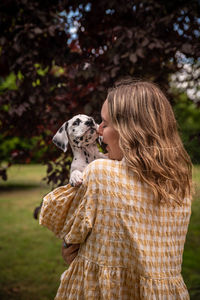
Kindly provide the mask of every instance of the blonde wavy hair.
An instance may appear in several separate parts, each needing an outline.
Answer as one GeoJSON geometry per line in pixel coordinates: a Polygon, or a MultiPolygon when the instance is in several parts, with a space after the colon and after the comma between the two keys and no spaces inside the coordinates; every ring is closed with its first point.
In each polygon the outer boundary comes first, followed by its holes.
{"type": "Polygon", "coordinates": [[[176,202],[180,205],[185,197],[191,197],[192,164],[189,156],[184,148],[178,132],[174,114],[170,104],[161,90],[153,83],[142,81],[132,81],[128,80],[117,84],[114,88],[109,91],[107,95],[109,116],[113,126],[119,132],[119,144],[127,164],[137,175],[141,181],[145,182],[152,188],[154,195],[159,202],[172,203],[176,202]]]}

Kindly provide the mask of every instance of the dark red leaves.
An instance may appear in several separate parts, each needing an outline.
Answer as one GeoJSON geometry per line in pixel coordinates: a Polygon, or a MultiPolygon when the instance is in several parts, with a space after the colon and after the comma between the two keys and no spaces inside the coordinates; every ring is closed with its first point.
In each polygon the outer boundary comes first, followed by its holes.
{"type": "MultiPolygon", "coordinates": [[[[52,136],[62,123],[77,113],[89,112],[93,115],[98,115],[102,104],[106,97],[107,88],[115,81],[121,77],[130,75],[137,78],[154,79],[167,93],[170,74],[178,70],[177,51],[183,52],[188,57],[192,56],[195,62],[199,55],[199,22],[196,16],[199,6],[198,1],[173,1],[173,6],[171,1],[124,1],[120,0],[106,1],[92,1],[88,7],[79,0],[60,1],[10,0],[3,0],[0,5],[0,79],[2,83],[11,72],[15,72],[17,90],[4,89],[0,95],[0,126],[1,136],[3,141],[11,135],[21,138],[39,137],[42,142],[32,151],[40,151],[45,148],[43,161],[48,162],[59,156],[60,152],[51,143],[52,136]],[[75,26],[77,28],[76,39],[72,37],[69,29],[75,26]],[[64,12],[70,13],[71,9],[75,12],[81,11],[81,14],[76,14],[69,18],[64,12]]],[[[70,163],[63,158],[63,162],[48,164],[48,183],[61,184],[66,180],[70,163]]],[[[31,159],[31,151],[20,150],[20,157],[26,161],[31,159]]],[[[5,171],[0,171],[0,177],[6,178],[5,171]]]]}

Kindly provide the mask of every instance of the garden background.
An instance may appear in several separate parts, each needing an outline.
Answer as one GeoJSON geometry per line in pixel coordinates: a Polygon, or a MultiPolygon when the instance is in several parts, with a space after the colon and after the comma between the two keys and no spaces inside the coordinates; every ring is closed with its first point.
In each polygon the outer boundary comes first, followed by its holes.
{"type": "Polygon", "coordinates": [[[106,96],[107,90],[117,80],[128,76],[133,78],[149,80],[157,83],[168,97],[174,109],[183,142],[194,164],[193,177],[195,189],[191,220],[184,253],[183,275],[192,299],[200,299],[200,223],[199,219],[200,207],[200,48],[200,0],[167,0],[134,0],[130,1],[114,0],[110,1],[46,0],[3,0],[0,4],[0,206],[0,299],[40,300],[53,299],[57,289],[60,275],[66,267],[61,257],[61,243],[47,230],[38,225],[38,221],[33,218],[33,209],[40,204],[43,195],[54,187],[66,183],[68,176],[71,153],[63,154],[51,143],[52,136],[63,123],[77,113],[83,113],[91,115],[100,123],[100,108],[106,96]]]}

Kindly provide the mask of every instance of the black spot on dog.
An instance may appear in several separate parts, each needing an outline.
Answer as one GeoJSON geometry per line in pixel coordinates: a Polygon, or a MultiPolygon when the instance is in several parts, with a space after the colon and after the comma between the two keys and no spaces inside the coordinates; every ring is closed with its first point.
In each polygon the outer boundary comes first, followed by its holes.
{"type": "Polygon", "coordinates": [[[79,142],[77,140],[73,140],[74,143],[78,145],[79,142]]]}
{"type": "Polygon", "coordinates": [[[65,127],[65,131],[67,131],[68,126],[68,122],[66,122],[65,127]]]}
{"type": "Polygon", "coordinates": [[[62,133],[63,129],[63,125],[59,130],[59,133],[62,133]]]}
{"type": "Polygon", "coordinates": [[[56,145],[60,147],[61,147],[61,143],[59,142],[57,142],[56,145]]]}
{"type": "Polygon", "coordinates": [[[84,150],[84,155],[87,156],[87,154],[84,150]]]}
{"type": "Polygon", "coordinates": [[[77,126],[82,122],[78,117],[73,123],[72,125],[75,126],[77,126]]]}
{"type": "Polygon", "coordinates": [[[65,149],[65,144],[61,144],[63,145],[61,146],[64,151],[65,149]]]}
{"type": "Polygon", "coordinates": [[[89,162],[87,156],[86,158],[86,162],[88,165],[89,162]]]}
{"type": "Polygon", "coordinates": [[[80,137],[81,142],[83,139],[83,137],[80,137]]]}
{"type": "Polygon", "coordinates": [[[90,127],[94,126],[94,123],[92,119],[91,119],[85,122],[86,127],[87,126],[90,127]]]}

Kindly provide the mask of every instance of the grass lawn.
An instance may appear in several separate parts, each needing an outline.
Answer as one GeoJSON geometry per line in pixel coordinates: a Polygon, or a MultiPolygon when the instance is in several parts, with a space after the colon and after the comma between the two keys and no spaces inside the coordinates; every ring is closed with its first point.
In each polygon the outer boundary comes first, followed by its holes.
{"type": "Polygon", "coordinates": [[[51,189],[40,182],[45,175],[45,167],[37,165],[22,166],[13,166],[9,171],[9,179],[6,183],[2,183],[0,187],[0,257],[0,299],[5,300],[45,300],[53,299],[59,284],[60,276],[66,267],[61,257],[61,241],[56,238],[49,230],[39,225],[37,220],[33,219],[33,211],[35,207],[39,205],[43,196],[51,189]]]}
{"type": "MultiPolygon", "coordinates": [[[[5,300],[49,300],[54,298],[59,284],[61,274],[66,268],[61,256],[61,241],[56,238],[48,229],[38,225],[38,221],[33,218],[33,209],[40,204],[42,197],[51,189],[40,180],[45,176],[45,167],[38,165],[17,165],[10,168],[8,175],[9,181],[0,183],[0,289],[0,299],[5,300]]],[[[188,287],[192,299],[200,299],[200,276],[200,166],[194,168],[194,181],[196,185],[196,191],[192,208],[192,215],[186,242],[185,247],[183,265],[183,275],[185,282],[188,287]]]]}

